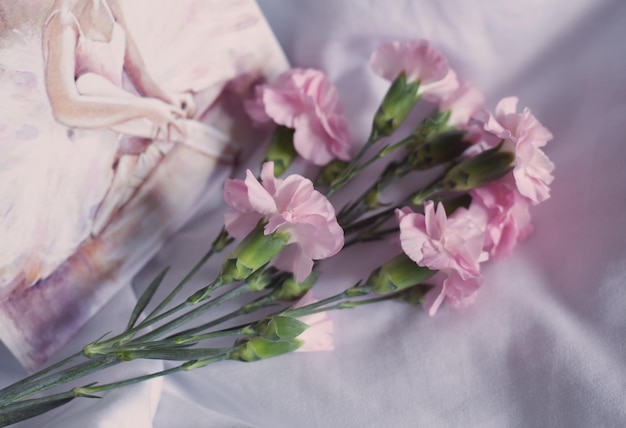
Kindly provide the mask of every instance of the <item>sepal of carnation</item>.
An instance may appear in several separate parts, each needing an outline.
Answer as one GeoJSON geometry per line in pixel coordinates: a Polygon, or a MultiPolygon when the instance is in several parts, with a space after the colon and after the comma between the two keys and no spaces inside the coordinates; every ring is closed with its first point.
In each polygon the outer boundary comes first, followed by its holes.
{"type": "Polygon", "coordinates": [[[470,139],[466,138],[466,131],[458,129],[451,129],[438,133],[429,138],[421,144],[411,149],[408,154],[408,160],[414,169],[427,169],[456,159],[464,153],[473,143],[470,139]]]}
{"type": "Polygon", "coordinates": [[[280,341],[297,337],[305,331],[308,327],[306,323],[295,318],[277,315],[263,319],[248,327],[244,328],[243,333],[247,335],[253,335],[265,338],[270,341],[280,341]]]}
{"type": "Polygon", "coordinates": [[[419,81],[408,82],[405,74],[403,71],[392,83],[384,97],[374,117],[371,134],[369,138],[369,142],[374,142],[383,137],[392,135],[404,121],[420,98],[418,90],[420,85],[419,81]]]}
{"type": "Polygon", "coordinates": [[[317,272],[313,271],[305,280],[298,282],[293,275],[289,276],[276,287],[269,296],[274,300],[289,302],[302,298],[315,284],[320,274],[317,272]]]}
{"type": "Polygon", "coordinates": [[[441,181],[435,185],[436,190],[446,191],[465,192],[485,185],[503,177],[507,174],[514,168],[515,156],[510,152],[503,150],[498,145],[498,147],[484,151],[475,156],[469,158],[450,169],[441,181]]]}
{"type": "Polygon", "coordinates": [[[220,276],[222,283],[228,283],[234,281],[246,279],[255,272],[273,260],[285,247],[290,239],[290,234],[278,231],[270,234],[265,234],[263,225],[259,224],[257,228],[250,232],[246,238],[236,247],[223,264],[220,276]]]}
{"type": "Polygon", "coordinates": [[[436,272],[425,267],[420,266],[410,259],[406,254],[402,253],[384,264],[371,273],[366,282],[367,286],[374,292],[378,294],[384,294],[408,288],[428,279],[433,276],[436,272]]]}
{"type": "Polygon", "coordinates": [[[236,342],[235,347],[229,354],[228,358],[232,360],[236,360],[244,362],[253,362],[278,356],[287,353],[292,352],[299,348],[303,344],[302,340],[295,338],[276,341],[271,341],[262,337],[255,336],[241,339],[236,342]]]}

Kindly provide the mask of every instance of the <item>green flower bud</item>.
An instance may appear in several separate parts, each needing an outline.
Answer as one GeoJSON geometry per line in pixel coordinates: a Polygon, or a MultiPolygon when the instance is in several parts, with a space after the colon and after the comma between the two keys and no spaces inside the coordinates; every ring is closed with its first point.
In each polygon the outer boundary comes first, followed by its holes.
{"type": "Polygon", "coordinates": [[[350,163],[339,159],[335,159],[327,164],[321,168],[315,181],[315,186],[328,186],[341,176],[341,174],[345,172],[349,164],[350,163]]]}
{"type": "Polygon", "coordinates": [[[372,272],[367,281],[367,283],[376,294],[385,294],[419,284],[423,281],[431,277],[437,272],[418,265],[405,254],[402,253],[372,272]]]}
{"type": "Polygon", "coordinates": [[[441,192],[466,192],[473,189],[481,187],[504,176],[514,168],[515,155],[507,151],[500,151],[501,145],[497,147],[483,152],[451,168],[441,180],[425,189],[413,195],[410,199],[413,205],[421,205],[426,199],[433,199],[433,196],[441,192]]]}
{"type": "Polygon", "coordinates": [[[302,282],[298,283],[293,275],[291,275],[280,284],[269,296],[271,298],[275,300],[288,302],[296,300],[300,298],[310,290],[316,282],[320,274],[314,271],[302,282]]]}
{"type": "Polygon", "coordinates": [[[235,249],[224,263],[222,267],[222,271],[220,280],[224,283],[247,279],[250,275],[271,261],[287,244],[290,238],[287,233],[275,232],[269,235],[264,235],[263,225],[259,224],[235,249]]]}
{"type": "Polygon", "coordinates": [[[403,301],[411,305],[416,306],[421,305],[427,292],[433,287],[427,284],[417,284],[417,285],[410,287],[403,290],[398,294],[398,298],[403,301]]]}
{"type": "Polygon", "coordinates": [[[471,142],[464,140],[465,135],[465,131],[455,129],[451,129],[432,136],[415,148],[409,154],[409,162],[414,169],[428,169],[446,162],[454,160],[460,156],[464,151],[472,145],[471,142]]]}
{"type": "Polygon", "coordinates": [[[424,143],[427,139],[451,129],[447,124],[450,116],[450,112],[434,112],[426,118],[420,123],[406,140],[406,146],[408,151],[412,150],[424,143]]]}
{"type": "Polygon", "coordinates": [[[252,362],[273,357],[294,351],[300,347],[303,342],[296,338],[289,339],[278,341],[271,341],[261,337],[246,338],[237,342],[235,349],[230,352],[228,358],[232,360],[237,360],[245,362],[252,362]]]}
{"type": "Polygon", "coordinates": [[[420,83],[419,81],[407,82],[405,73],[401,73],[394,81],[391,85],[380,106],[374,118],[370,141],[376,141],[382,137],[391,135],[407,117],[419,99],[418,91],[420,83]]]}
{"type": "Polygon", "coordinates": [[[275,129],[273,133],[266,153],[263,162],[274,161],[274,175],[277,177],[281,176],[291,164],[297,155],[293,142],[294,129],[279,125],[275,129]]]}
{"type": "Polygon", "coordinates": [[[486,151],[452,168],[446,175],[442,181],[442,186],[444,190],[462,191],[468,191],[485,185],[502,177],[511,171],[514,167],[515,155],[507,151],[500,151],[500,146],[486,151]]]}
{"type": "Polygon", "coordinates": [[[271,284],[278,270],[272,267],[271,267],[266,269],[260,269],[255,272],[248,277],[246,281],[249,286],[251,291],[261,291],[271,284]]]}
{"type": "Polygon", "coordinates": [[[253,325],[244,329],[244,334],[262,337],[273,342],[288,339],[292,339],[298,336],[306,330],[308,326],[303,322],[291,317],[283,316],[275,316],[258,321],[253,325]]]}

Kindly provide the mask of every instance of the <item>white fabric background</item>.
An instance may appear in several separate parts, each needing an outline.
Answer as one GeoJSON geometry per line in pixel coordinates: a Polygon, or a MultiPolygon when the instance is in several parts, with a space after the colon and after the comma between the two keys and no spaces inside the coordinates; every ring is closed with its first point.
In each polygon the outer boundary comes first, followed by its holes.
{"type": "MultiPolygon", "coordinates": [[[[508,260],[485,268],[485,283],[474,305],[461,311],[445,307],[432,319],[422,311],[396,302],[332,314],[336,331],[336,351],[327,353],[293,354],[253,364],[229,362],[106,395],[101,401],[81,400],[20,426],[160,427],[444,427],[448,426],[513,427],[625,426],[626,422],[626,310],[626,233],[623,221],[626,199],[623,186],[626,175],[626,44],[626,3],[620,0],[438,1],[411,1],[261,0],[260,4],[294,66],[322,68],[337,83],[352,130],[359,141],[366,137],[372,115],[387,85],[367,69],[366,62],[373,47],[383,40],[425,37],[446,53],[452,65],[485,92],[490,108],[503,96],[516,95],[556,135],[545,151],[557,165],[551,199],[534,210],[535,234],[508,260]]],[[[172,280],[182,275],[202,253],[220,226],[220,210],[214,207],[182,230],[135,281],[138,291],[163,264],[173,264],[172,280]]],[[[356,250],[326,264],[319,295],[330,294],[367,274],[365,259],[376,265],[387,247],[356,250]]],[[[119,294],[63,352],[70,353],[118,323],[130,312],[135,298],[130,287],[119,294]]],[[[0,352],[0,383],[6,384],[24,373],[4,348],[0,352]]],[[[144,372],[157,370],[161,363],[139,363],[144,372]]],[[[215,270],[215,263],[201,273],[206,280],[215,270]]],[[[111,378],[129,370],[122,366],[111,378]]],[[[218,207],[221,195],[214,195],[218,207]]]]}

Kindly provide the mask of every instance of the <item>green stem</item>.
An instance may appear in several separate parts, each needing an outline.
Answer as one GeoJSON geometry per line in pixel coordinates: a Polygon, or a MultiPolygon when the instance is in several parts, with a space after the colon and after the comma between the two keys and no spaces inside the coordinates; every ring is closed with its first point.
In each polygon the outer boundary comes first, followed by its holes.
{"type": "Polygon", "coordinates": [[[200,260],[191,270],[179,283],[158,306],[151,312],[148,315],[138,326],[143,326],[147,322],[156,317],[182,289],[197,273],[202,267],[212,256],[215,252],[213,246],[200,260]]]}
{"type": "MultiPolygon", "coordinates": [[[[297,317],[305,316],[327,311],[334,310],[349,309],[374,303],[390,300],[397,298],[397,293],[393,293],[377,297],[368,299],[358,300],[350,300],[344,301],[335,305],[314,308],[301,312],[297,313],[297,317]]],[[[288,313],[289,316],[295,316],[291,313],[288,313]]]]}
{"type": "Polygon", "coordinates": [[[0,390],[0,403],[3,402],[3,397],[7,394],[15,393],[27,385],[31,384],[35,381],[62,367],[79,359],[84,357],[81,351],[74,354],[54,364],[31,375],[19,381],[0,390]]]}
{"type": "Polygon", "coordinates": [[[107,384],[92,386],[73,388],[72,392],[75,397],[90,397],[94,394],[118,388],[132,385],[144,381],[163,376],[185,370],[184,369],[184,364],[176,367],[146,375],[133,378],[122,381],[114,382],[107,384]]]}
{"type": "Polygon", "coordinates": [[[305,306],[300,307],[293,309],[286,310],[281,312],[281,315],[292,317],[299,317],[308,313],[308,311],[333,303],[346,298],[352,297],[356,294],[357,295],[361,295],[366,294],[368,290],[359,286],[355,286],[342,292],[324,299],[318,301],[305,306]]]}
{"type": "Polygon", "coordinates": [[[0,406],[9,404],[47,390],[61,384],[66,383],[119,363],[119,361],[116,356],[109,355],[105,356],[99,356],[80,364],[58,373],[50,375],[27,387],[18,391],[14,391],[1,397],[0,402],[0,406]]]}
{"type": "Polygon", "coordinates": [[[223,303],[251,290],[248,284],[243,284],[238,287],[216,298],[211,300],[200,306],[190,311],[144,335],[137,338],[135,341],[140,342],[150,341],[159,337],[202,315],[211,309],[223,303]]]}

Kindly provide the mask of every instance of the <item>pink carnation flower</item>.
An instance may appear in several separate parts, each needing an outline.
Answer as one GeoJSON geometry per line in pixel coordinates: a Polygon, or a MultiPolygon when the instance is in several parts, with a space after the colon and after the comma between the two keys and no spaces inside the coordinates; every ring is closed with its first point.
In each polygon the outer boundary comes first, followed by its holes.
{"type": "Polygon", "coordinates": [[[225,184],[224,199],[231,209],[225,213],[225,228],[233,237],[242,238],[254,229],[261,218],[267,222],[264,231],[266,235],[276,231],[285,232],[290,235],[289,243],[272,262],[277,268],[294,273],[297,281],[303,281],[311,272],[314,260],[324,259],[337,253],[344,244],[343,231],[337,222],[334,209],[325,196],[315,190],[311,181],[297,174],[291,175],[283,180],[274,177],[274,166],[272,162],[263,164],[260,184],[249,169],[245,180],[227,180],[225,184]]]}
{"type": "Polygon", "coordinates": [[[309,162],[318,165],[324,165],[335,159],[349,160],[352,141],[335,86],[322,72],[311,69],[291,69],[280,76],[274,84],[265,84],[256,86],[256,98],[245,103],[246,110],[252,119],[260,123],[271,121],[295,130],[294,137],[294,146],[299,155],[309,162]]]}
{"type": "Polygon", "coordinates": [[[482,251],[484,236],[484,227],[478,223],[481,219],[474,218],[472,213],[465,209],[460,208],[448,219],[442,203],[438,203],[436,210],[433,201],[427,201],[424,206],[424,214],[413,213],[408,207],[397,211],[400,222],[400,238],[403,251],[414,261],[421,266],[447,273],[455,272],[463,279],[479,276],[479,262],[483,257],[482,251]]]}
{"type": "Polygon", "coordinates": [[[529,210],[530,201],[519,193],[515,187],[514,183],[509,183],[504,179],[471,191],[472,201],[470,209],[477,216],[484,216],[486,225],[484,249],[493,258],[502,258],[510,256],[517,243],[526,238],[532,231],[531,218],[529,210]]]}
{"type": "Polygon", "coordinates": [[[518,98],[514,97],[509,97],[501,100],[496,107],[495,116],[483,113],[482,118],[485,123],[484,128],[498,137],[514,144],[516,159],[513,173],[517,187],[520,193],[528,198],[535,204],[543,201],[549,198],[549,186],[553,180],[552,172],[555,166],[540,148],[544,146],[553,136],[531,113],[527,107],[520,113],[516,113],[518,98]]]}
{"type": "Polygon", "coordinates": [[[458,85],[457,76],[449,74],[449,67],[446,58],[426,40],[412,40],[401,42],[386,42],[378,46],[370,57],[370,66],[375,73],[390,81],[394,80],[404,71],[409,82],[418,81],[421,82],[417,94],[424,95],[432,94],[436,96],[442,96],[447,93],[454,91],[458,85]]]}
{"type": "MultiPolygon", "coordinates": [[[[300,317],[298,319],[308,325],[308,329],[297,337],[303,341],[303,345],[296,352],[305,352],[330,351],[334,350],[333,334],[334,330],[332,321],[326,312],[317,313],[300,317]]],[[[294,308],[305,306],[318,301],[313,297],[311,292],[307,292],[294,308]]]]}
{"type": "Polygon", "coordinates": [[[448,219],[443,206],[440,202],[435,210],[433,201],[427,201],[424,206],[425,215],[414,213],[408,208],[396,211],[400,222],[400,240],[403,251],[419,265],[442,272],[446,278],[441,286],[432,290],[425,301],[425,307],[430,315],[434,315],[445,298],[449,298],[456,307],[467,302],[482,282],[479,263],[487,259],[487,254],[483,252],[484,230],[483,218],[461,207],[448,219]]]}

